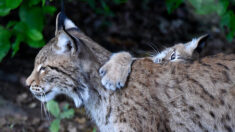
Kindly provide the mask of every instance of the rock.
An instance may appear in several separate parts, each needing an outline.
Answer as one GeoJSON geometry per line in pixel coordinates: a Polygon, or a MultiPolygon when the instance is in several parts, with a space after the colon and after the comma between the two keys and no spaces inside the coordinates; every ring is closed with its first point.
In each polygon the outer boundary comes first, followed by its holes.
{"type": "Polygon", "coordinates": [[[17,96],[17,101],[16,99],[17,103],[19,103],[19,104],[23,102],[27,99],[28,95],[27,93],[23,93],[17,96]]]}
{"type": "Polygon", "coordinates": [[[68,127],[68,131],[71,132],[77,132],[76,126],[72,123],[69,123],[68,127]]]}
{"type": "Polygon", "coordinates": [[[29,108],[35,108],[37,105],[38,104],[34,102],[29,104],[29,108]]]}

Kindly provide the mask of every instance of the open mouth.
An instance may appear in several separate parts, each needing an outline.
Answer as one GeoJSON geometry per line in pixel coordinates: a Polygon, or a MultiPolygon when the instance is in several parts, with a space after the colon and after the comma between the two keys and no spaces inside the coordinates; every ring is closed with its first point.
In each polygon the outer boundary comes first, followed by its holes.
{"type": "Polygon", "coordinates": [[[50,90],[46,92],[37,93],[39,92],[35,93],[37,92],[34,92],[32,93],[36,96],[40,96],[38,97],[43,96],[45,96],[51,92],[51,90],[50,90]]]}
{"type": "Polygon", "coordinates": [[[45,88],[35,86],[31,86],[30,89],[30,90],[32,93],[33,94],[36,96],[40,96],[39,97],[41,96],[45,96],[52,91],[51,90],[50,88],[48,91],[45,91],[45,88]]]}
{"type": "Polygon", "coordinates": [[[43,88],[35,87],[31,87],[30,90],[35,97],[42,102],[46,102],[54,98],[57,94],[57,92],[50,90],[49,90],[45,92],[44,93],[43,88]]]}

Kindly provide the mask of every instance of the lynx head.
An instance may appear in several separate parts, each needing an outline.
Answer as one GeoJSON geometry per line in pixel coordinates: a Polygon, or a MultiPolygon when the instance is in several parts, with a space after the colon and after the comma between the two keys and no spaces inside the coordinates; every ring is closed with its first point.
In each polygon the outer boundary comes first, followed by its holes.
{"type": "Polygon", "coordinates": [[[79,30],[71,20],[65,17],[65,14],[59,13],[56,19],[56,26],[55,37],[50,40],[40,51],[37,55],[35,59],[34,69],[29,77],[27,78],[26,83],[30,88],[30,90],[35,97],[41,101],[46,102],[52,99],[59,94],[64,94],[70,97],[74,100],[76,107],[78,107],[82,104],[84,100],[87,100],[89,96],[88,91],[88,87],[85,83],[86,79],[83,74],[90,72],[91,62],[86,61],[92,59],[88,49],[83,42],[83,41],[76,37],[75,38],[74,32],[80,32],[79,30]]]}
{"type": "Polygon", "coordinates": [[[189,61],[193,59],[193,55],[195,50],[201,50],[202,46],[203,48],[208,37],[208,35],[204,35],[200,37],[191,41],[186,43],[187,44],[180,43],[168,48],[167,48],[161,52],[155,55],[153,58],[154,63],[159,63],[176,62],[185,62],[189,61]]]}

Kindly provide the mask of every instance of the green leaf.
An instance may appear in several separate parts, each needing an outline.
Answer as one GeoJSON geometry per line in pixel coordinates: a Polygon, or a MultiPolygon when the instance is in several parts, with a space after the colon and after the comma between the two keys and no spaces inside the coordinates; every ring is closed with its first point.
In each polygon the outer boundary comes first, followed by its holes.
{"type": "Polygon", "coordinates": [[[109,16],[114,16],[114,14],[104,0],[101,0],[101,4],[103,8],[103,11],[102,11],[104,15],[109,16]]]}
{"type": "Polygon", "coordinates": [[[10,8],[8,8],[0,7],[0,16],[5,16],[9,14],[10,12],[10,8]]]}
{"type": "Polygon", "coordinates": [[[49,130],[50,128],[50,132],[58,132],[60,128],[60,120],[58,119],[57,119],[53,120],[53,122],[51,124],[49,130]]]}
{"type": "Polygon", "coordinates": [[[4,0],[2,1],[0,0],[0,16],[5,16],[9,14],[11,10],[10,8],[6,7],[6,1],[4,0]]]}
{"type": "Polygon", "coordinates": [[[70,109],[65,111],[61,114],[61,119],[66,118],[72,118],[74,115],[74,109],[70,109]]]}
{"type": "Polygon", "coordinates": [[[227,37],[227,41],[228,40],[231,42],[234,37],[235,33],[235,15],[233,11],[230,10],[226,12],[221,18],[220,24],[222,28],[225,26],[226,26],[229,32],[226,37],[227,37]]]}
{"type": "Polygon", "coordinates": [[[226,36],[227,40],[230,42],[232,42],[233,38],[234,38],[235,32],[229,32],[226,36]]]}
{"type": "Polygon", "coordinates": [[[13,30],[17,33],[21,33],[25,34],[28,29],[27,25],[23,22],[18,22],[14,25],[13,30]]]}
{"type": "Polygon", "coordinates": [[[63,107],[64,112],[66,110],[68,110],[69,106],[69,104],[67,102],[63,107]]]}
{"type": "Polygon", "coordinates": [[[25,40],[27,41],[23,41],[26,42],[30,47],[35,48],[40,48],[44,46],[45,45],[45,41],[43,40],[38,41],[34,41],[30,39],[25,40]]]}
{"type": "Polygon", "coordinates": [[[231,11],[230,18],[230,26],[229,24],[230,30],[235,32],[235,16],[234,12],[231,11]]]}
{"type": "Polygon", "coordinates": [[[24,38],[22,34],[17,34],[15,42],[12,44],[12,52],[11,56],[14,57],[17,52],[18,52],[20,44],[23,40],[23,38],[24,38]]]}
{"type": "Polygon", "coordinates": [[[27,31],[27,35],[31,40],[35,41],[39,41],[43,39],[43,36],[41,32],[35,29],[30,29],[27,31]]]}
{"type": "Polygon", "coordinates": [[[96,132],[96,128],[93,128],[92,132],[96,132]]]}
{"type": "Polygon", "coordinates": [[[108,5],[106,4],[104,0],[101,0],[101,4],[104,10],[110,11],[108,10],[110,10],[108,5]]]}
{"type": "Polygon", "coordinates": [[[218,9],[216,10],[218,15],[221,16],[225,13],[229,5],[229,1],[220,0],[218,4],[218,9]]]}
{"type": "Polygon", "coordinates": [[[2,61],[2,60],[7,54],[10,48],[10,42],[9,40],[11,36],[10,30],[9,32],[8,30],[3,28],[3,27],[0,26],[0,61],[2,61]]]}
{"type": "Polygon", "coordinates": [[[0,1],[0,7],[4,6],[5,5],[5,1],[1,0],[3,1],[0,1]]]}
{"type": "Polygon", "coordinates": [[[16,8],[21,4],[22,0],[6,0],[6,7],[10,8],[11,9],[15,9],[16,8]]]}
{"type": "Polygon", "coordinates": [[[43,8],[43,12],[44,14],[48,14],[53,15],[55,13],[56,9],[54,6],[44,6],[43,8]]]}
{"type": "Polygon", "coordinates": [[[220,24],[223,29],[223,26],[228,26],[230,22],[230,13],[228,12],[226,12],[221,18],[220,24]]]}
{"type": "Polygon", "coordinates": [[[54,116],[58,118],[60,113],[60,111],[58,103],[53,100],[50,101],[46,103],[48,104],[45,106],[47,106],[47,110],[54,116]]]}
{"type": "Polygon", "coordinates": [[[41,0],[29,0],[27,3],[29,7],[30,5],[30,7],[38,4],[41,0]]]}
{"type": "Polygon", "coordinates": [[[43,13],[42,8],[36,7],[32,7],[32,8],[24,6],[21,6],[19,12],[20,20],[25,23],[28,27],[29,28],[33,28],[39,31],[42,31],[44,24],[43,25],[44,21],[44,17],[43,13]]]}
{"type": "Polygon", "coordinates": [[[45,5],[46,0],[42,0],[42,6],[46,6],[45,5]]]}
{"type": "Polygon", "coordinates": [[[11,28],[12,27],[17,23],[19,22],[15,21],[9,21],[7,24],[6,28],[11,28]]]}

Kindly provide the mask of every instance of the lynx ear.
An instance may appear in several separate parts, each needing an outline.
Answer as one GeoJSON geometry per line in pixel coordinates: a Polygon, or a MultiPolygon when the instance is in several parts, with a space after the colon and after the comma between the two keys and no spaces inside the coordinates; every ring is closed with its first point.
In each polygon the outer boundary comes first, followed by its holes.
{"type": "Polygon", "coordinates": [[[78,52],[78,47],[76,43],[77,42],[76,39],[65,31],[64,30],[60,30],[62,31],[58,32],[58,40],[54,48],[55,48],[57,54],[61,54],[68,53],[74,54],[77,50],[78,52]]]}
{"type": "Polygon", "coordinates": [[[185,49],[187,53],[192,54],[193,54],[194,51],[197,50],[200,52],[205,45],[205,43],[209,36],[207,33],[206,35],[204,35],[196,39],[194,39],[191,41],[185,44],[185,49]]]}
{"type": "Polygon", "coordinates": [[[78,28],[71,20],[67,18],[64,12],[60,12],[57,14],[56,21],[56,25],[55,36],[57,34],[59,30],[63,29],[63,26],[65,30],[73,28],[77,28],[78,30],[78,28]]]}

